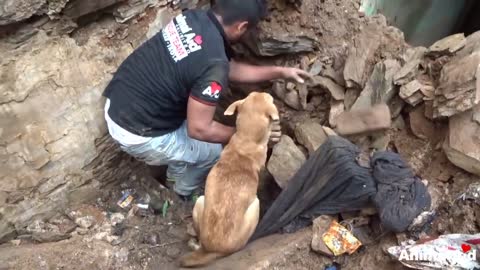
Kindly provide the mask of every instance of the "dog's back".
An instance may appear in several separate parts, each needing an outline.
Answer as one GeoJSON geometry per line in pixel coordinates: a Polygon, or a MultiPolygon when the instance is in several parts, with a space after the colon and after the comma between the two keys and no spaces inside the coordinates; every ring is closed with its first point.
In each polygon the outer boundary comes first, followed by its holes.
{"type": "Polygon", "coordinates": [[[219,252],[230,253],[235,252],[246,244],[246,241],[238,244],[236,233],[243,222],[244,214],[249,206],[256,198],[256,194],[258,186],[258,172],[255,167],[254,161],[247,156],[240,154],[236,151],[227,147],[224,151],[221,158],[212,170],[207,180],[205,192],[205,198],[206,202],[202,230],[200,234],[200,240],[203,246],[208,250],[219,252]],[[215,180],[209,181],[210,178],[215,180]]]}

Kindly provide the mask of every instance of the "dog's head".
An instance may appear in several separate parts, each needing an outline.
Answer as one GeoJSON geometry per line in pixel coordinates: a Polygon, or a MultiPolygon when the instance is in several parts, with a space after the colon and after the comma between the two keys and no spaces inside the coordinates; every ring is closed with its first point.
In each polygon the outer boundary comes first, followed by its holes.
{"type": "Polygon", "coordinates": [[[259,143],[267,143],[270,135],[270,124],[274,121],[279,121],[279,113],[273,101],[273,97],[269,93],[251,92],[245,99],[234,102],[228,107],[224,114],[227,115],[232,115],[237,111],[237,119],[236,124],[237,134],[250,138],[251,141],[255,141],[259,143]]]}
{"type": "Polygon", "coordinates": [[[274,100],[270,94],[262,92],[251,92],[245,99],[239,100],[233,103],[225,110],[224,115],[232,115],[236,112],[238,112],[238,117],[241,117],[241,114],[247,113],[250,114],[255,114],[259,116],[263,116],[275,121],[279,120],[279,114],[277,109],[273,102],[274,100]]]}

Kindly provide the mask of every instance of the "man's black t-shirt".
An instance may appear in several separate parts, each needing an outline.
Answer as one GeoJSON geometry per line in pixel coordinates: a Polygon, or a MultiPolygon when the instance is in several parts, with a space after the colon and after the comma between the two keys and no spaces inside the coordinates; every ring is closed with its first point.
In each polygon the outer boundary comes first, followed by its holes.
{"type": "Polygon", "coordinates": [[[187,104],[189,97],[205,104],[215,106],[222,89],[226,87],[228,82],[229,62],[228,44],[225,40],[225,33],[213,13],[200,10],[191,10],[177,16],[160,32],[139,47],[122,63],[104,92],[104,96],[110,99],[111,103],[108,113],[111,119],[123,128],[136,135],[148,137],[160,136],[178,129],[186,118],[187,104]]]}

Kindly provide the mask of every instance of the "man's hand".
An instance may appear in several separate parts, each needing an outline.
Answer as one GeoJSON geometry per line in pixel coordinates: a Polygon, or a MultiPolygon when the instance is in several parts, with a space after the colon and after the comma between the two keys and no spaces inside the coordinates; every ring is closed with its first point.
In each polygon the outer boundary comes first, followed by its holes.
{"type": "Polygon", "coordinates": [[[297,68],[288,67],[270,66],[256,66],[234,61],[231,61],[230,64],[229,79],[236,82],[249,83],[254,83],[278,79],[282,79],[293,80],[299,83],[304,83],[304,79],[312,78],[308,72],[297,68]]]}
{"type": "Polygon", "coordinates": [[[275,143],[279,142],[280,138],[282,134],[281,129],[280,122],[279,120],[272,122],[271,128],[270,143],[276,144],[275,143]]]}
{"type": "Polygon", "coordinates": [[[305,79],[310,79],[311,77],[311,75],[307,72],[303,70],[297,68],[287,67],[283,67],[281,72],[283,79],[289,80],[293,80],[299,83],[304,83],[305,81],[305,79]]]}

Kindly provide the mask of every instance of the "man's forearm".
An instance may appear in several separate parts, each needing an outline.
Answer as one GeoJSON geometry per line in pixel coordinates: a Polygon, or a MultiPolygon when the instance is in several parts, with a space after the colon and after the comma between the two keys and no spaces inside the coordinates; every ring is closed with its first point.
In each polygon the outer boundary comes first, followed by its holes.
{"type": "Polygon", "coordinates": [[[230,69],[229,76],[230,80],[237,82],[248,83],[254,83],[266,81],[283,78],[284,76],[283,72],[281,67],[273,66],[256,66],[238,62],[232,61],[230,64],[230,69]]]}
{"type": "Polygon", "coordinates": [[[195,139],[202,141],[213,143],[220,143],[224,144],[228,142],[235,131],[235,128],[227,126],[213,120],[209,125],[202,127],[195,128],[195,127],[188,127],[189,136],[195,139]]]}

